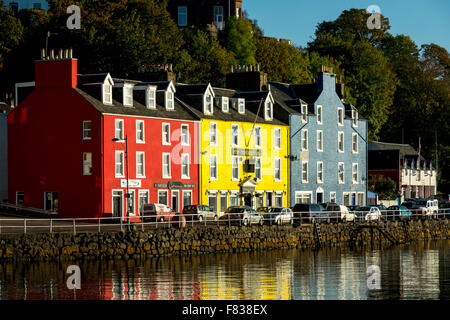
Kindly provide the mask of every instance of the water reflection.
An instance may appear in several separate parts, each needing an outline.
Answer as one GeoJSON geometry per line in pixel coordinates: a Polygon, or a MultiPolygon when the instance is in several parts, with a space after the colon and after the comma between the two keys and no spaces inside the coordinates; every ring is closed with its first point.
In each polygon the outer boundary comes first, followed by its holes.
{"type": "Polygon", "coordinates": [[[353,251],[342,248],[325,249],[320,251],[300,250],[264,251],[250,253],[228,254],[121,261],[83,261],[78,263],[82,271],[81,290],[70,290],[65,286],[68,275],[64,272],[71,263],[67,262],[60,263],[10,264],[0,264],[0,299],[33,300],[73,299],[138,300],[152,299],[173,300],[204,300],[275,299],[279,300],[298,299],[304,300],[337,299],[450,299],[450,257],[447,253],[450,241],[438,241],[380,250],[361,250],[353,251]],[[368,291],[366,271],[369,265],[379,265],[381,270],[381,290],[368,291]]]}

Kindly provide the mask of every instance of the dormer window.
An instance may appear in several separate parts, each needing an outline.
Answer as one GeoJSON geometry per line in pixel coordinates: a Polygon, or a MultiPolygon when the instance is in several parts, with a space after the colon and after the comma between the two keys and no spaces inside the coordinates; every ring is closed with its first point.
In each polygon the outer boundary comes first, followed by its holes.
{"type": "Polygon", "coordinates": [[[268,100],[265,104],[265,120],[272,120],[273,116],[273,106],[272,102],[268,100]]]}
{"type": "Polygon", "coordinates": [[[147,90],[146,95],[146,102],[147,108],[153,109],[156,108],[156,89],[151,87],[150,86],[147,90]]]}
{"type": "Polygon", "coordinates": [[[245,99],[241,98],[239,98],[238,101],[238,112],[242,114],[246,113],[245,112],[245,99]]]}
{"type": "Polygon", "coordinates": [[[222,97],[222,111],[224,112],[228,112],[229,110],[229,98],[227,97],[222,97]]]}
{"type": "Polygon", "coordinates": [[[356,110],[352,110],[352,123],[353,127],[357,127],[358,125],[358,112],[356,110]]]}
{"type": "Polygon", "coordinates": [[[102,85],[103,101],[104,104],[112,104],[112,86],[110,83],[106,83],[102,85]]]}
{"type": "Polygon", "coordinates": [[[204,100],[204,113],[207,114],[211,114],[213,113],[212,106],[212,99],[211,95],[207,94],[206,93],[204,100]]]}
{"type": "Polygon", "coordinates": [[[123,91],[123,105],[126,106],[133,106],[133,85],[129,84],[124,84],[123,91]]]}
{"type": "Polygon", "coordinates": [[[301,113],[302,119],[302,123],[306,123],[307,121],[307,112],[308,114],[307,106],[306,104],[302,104],[301,107],[301,113]]]}
{"type": "Polygon", "coordinates": [[[168,90],[166,94],[166,109],[170,110],[174,110],[174,95],[172,91],[168,90]]]}

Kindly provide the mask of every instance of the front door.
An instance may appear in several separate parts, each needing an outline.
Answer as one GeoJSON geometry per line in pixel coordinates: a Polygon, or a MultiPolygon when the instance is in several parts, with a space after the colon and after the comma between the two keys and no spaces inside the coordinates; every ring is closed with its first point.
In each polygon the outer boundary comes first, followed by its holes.
{"type": "Polygon", "coordinates": [[[113,191],[113,217],[120,217],[122,214],[122,197],[123,199],[122,191],[113,191]]]}
{"type": "Polygon", "coordinates": [[[251,194],[248,194],[244,196],[244,205],[247,206],[252,207],[252,203],[251,194]]]}
{"type": "Polygon", "coordinates": [[[178,202],[179,196],[179,192],[177,191],[172,191],[172,209],[177,212],[179,211],[178,202]]]}
{"type": "Polygon", "coordinates": [[[316,203],[318,204],[323,203],[323,193],[321,192],[317,192],[316,195],[316,203]]]}

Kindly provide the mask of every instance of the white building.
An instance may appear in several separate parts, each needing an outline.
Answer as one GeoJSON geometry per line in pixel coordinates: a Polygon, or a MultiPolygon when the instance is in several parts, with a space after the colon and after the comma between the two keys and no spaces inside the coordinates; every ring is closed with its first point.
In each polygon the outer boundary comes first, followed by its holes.
{"type": "Polygon", "coordinates": [[[436,194],[436,185],[437,181],[436,176],[437,176],[436,169],[432,167],[431,163],[427,163],[421,159],[418,166],[416,160],[411,160],[409,161],[404,159],[402,164],[401,171],[401,179],[402,193],[405,198],[428,198],[436,194]]]}

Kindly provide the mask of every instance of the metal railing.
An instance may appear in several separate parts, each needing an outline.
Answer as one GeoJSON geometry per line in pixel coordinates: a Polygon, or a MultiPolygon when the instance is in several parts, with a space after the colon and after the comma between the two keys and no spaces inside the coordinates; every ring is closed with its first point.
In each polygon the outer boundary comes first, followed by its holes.
{"type": "Polygon", "coordinates": [[[354,211],[344,215],[337,211],[299,212],[294,212],[292,216],[288,215],[249,214],[226,214],[220,217],[215,217],[199,219],[198,214],[172,214],[152,216],[144,216],[144,220],[139,216],[130,216],[130,222],[127,222],[126,217],[76,218],[26,218],[20,217],[0,218],[0,234],[45,233],[66,233],[89,232],[113,232],[124,231],[130,228],[142,231],[161,228],[177,228],[207,226],[225,226],[274,225],[291,225],[296,226],[310,224],[315,221],[319,223],[334,223],[338,222],[353,223],[379,223],[383,221],[419,220],[430,219],[443,219],[450,217],[450,209],[441,209],[437,212],[426,214],[420,210],[407,210],[412,213],[399,214],[398,210],[380,210],[380,215],[367,218],[368,211],[354,211]]]}

